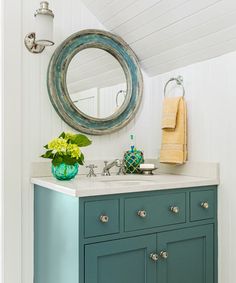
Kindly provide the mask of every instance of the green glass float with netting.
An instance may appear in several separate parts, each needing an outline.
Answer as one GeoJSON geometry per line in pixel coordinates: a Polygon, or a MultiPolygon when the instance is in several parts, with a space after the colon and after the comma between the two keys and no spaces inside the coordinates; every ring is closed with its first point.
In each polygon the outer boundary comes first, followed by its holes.
{"type": "Polygon", "coordinates": [[[140,169],[140,164],[144,163],[144,159],[143,152],[134,148],[132,145],[131,150],[125,152],[124,157],[124,164],[125,172],[128,174],[140,174],[142,173],[140,169]]]}

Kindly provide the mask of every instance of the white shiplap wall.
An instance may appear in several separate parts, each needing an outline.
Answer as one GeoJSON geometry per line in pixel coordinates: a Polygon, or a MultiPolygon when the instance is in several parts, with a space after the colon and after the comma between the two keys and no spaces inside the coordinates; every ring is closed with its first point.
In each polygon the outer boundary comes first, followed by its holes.
{"type": "MultiPolygon", "coordinates": [[[[22,50],[22,70],[23,74],[22,107],[23,123],[22,127],[23,139],[22,153],[23,157],[22,164],[22,215],[23,219],[22,223],[22,283],[32,283],[33,258],[32,249],[33,236],[32,217],[33,206],[32,197],[32,189],[30,185],[30,168],[31,162],[41,160],[39,157],[43,150],[43,145],[47,143],[50,139],[57,136],[64,130],[72,130],[59,118],[51,104],[48,95],[46,85],[46,75],[48,63],[53,52],[53,48],[48,48],[40,55],[32,55],[24,47],[22,50]]],[[[134,133],[137,141],[137,146],[144,149],[147,157],[153,156],[152,153],[151,141],[146,139],[151,128],[149,122],[150,112],[149,79],[144,73],[145,87],[145,98],[138,114],[132,122],[126,127],[120,131],[111,135],[96,137],[91,137],[93,145],[83,151],[89,160],[103,160],[121,157],[123,153],[129,146],[129,135],[134,133]]],[[[80,30],[88,28],[99,28],[103,29],[103,27],[84,5],[81,1],[68,0],[67,2],[50,1],[51,7],[55,14],[55,36],[56,46],[71,34],[80,30]]],[[[23,0],[22,15],[23,22],[22,39],[29,32],[34,30],[34,25],[33,12],[37,9],[39,4],[37,0],[23,0]]]]}
{"type": "Polygon", "coordinates": [[[219,211],[218,215],[219,219],[219,283],[234,283],[236,275],[235,265],[236,257],[235,241],[236,235],[236,228],[235,224],[236,210],[235,204],[236,192],[235,188],[236,180],[235,167],[236,153],[236,147],[235,143],[236,137],[236,106],[236,82],[235,78],[236,62],[236,51],[220,57],[172,71],[152,78],[151,89],[153,105],[156,105],[156,110],[152,109],[152,125],[155,125],[156,131],[152,131],[150,138],[154,141],[152,146],[156,148],[155,156],[160,148],[160,136],[161,138],[160,123],[161,103],[164,83],[171,77],[183,74],[186,91],[186,99],[188,108],[189,148],[189,161],[208,161],[220,163],[221,180],[221,184],[219,188],[219,211]]]}
{"type": "Polygon", "coordinates": [[[236,49],[236,0],[230,0],[141,0],[135,1],[131,0],[127,1],[108,0],[82,0],[87,6],[98,18],[103,25],[108,29],[124,38],[127,42],[135,51],[139,58],[142,66],[149,76],[153,76],[183,66],[196,62],[215,57],[236,49]]]}

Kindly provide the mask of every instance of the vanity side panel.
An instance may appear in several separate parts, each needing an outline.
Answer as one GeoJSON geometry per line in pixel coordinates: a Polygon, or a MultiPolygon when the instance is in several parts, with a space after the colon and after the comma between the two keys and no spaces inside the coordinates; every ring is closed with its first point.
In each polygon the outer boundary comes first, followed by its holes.
{"type": "Polygon", "coordinates": [[[79,283],[79,245],[78,241],[79,235],[79,200],[77,198],[53,191],[37,186],[35,186],[34,193],[34,274],[34,283],[63,283],[67,282],[74,283],[79,283]]]}

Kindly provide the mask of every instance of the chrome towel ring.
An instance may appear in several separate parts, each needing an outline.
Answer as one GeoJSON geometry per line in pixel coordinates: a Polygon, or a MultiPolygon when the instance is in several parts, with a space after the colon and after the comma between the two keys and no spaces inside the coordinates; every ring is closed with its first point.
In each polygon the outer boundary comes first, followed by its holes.
{"type": "Polygon", "coordinates": [[[185,89],[183,83],[183,77],[181,76],[177,76],[179,77],[174,77],[169,79],[165,85],[164,90],[164,96],[166,96],[166,92],[168,84],[173,81],[175,81],[177,84],[178,85],[182,87],[183,95],[184,97],[185,95],[185,89]]]}
{"type": "Polygon", "coordinates": [[[125,90],[121,90],[117,92],[119,93],[116,94],[116,107],[119,107],[119,101],[118,101],[120,94],[123,94],[124,96],[125,97],[127,93],[125,90]]]}

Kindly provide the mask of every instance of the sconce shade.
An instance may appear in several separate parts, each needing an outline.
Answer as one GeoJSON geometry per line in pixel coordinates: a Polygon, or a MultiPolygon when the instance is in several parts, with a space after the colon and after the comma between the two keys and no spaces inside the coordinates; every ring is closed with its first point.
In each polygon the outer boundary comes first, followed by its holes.
{"type": "Polygon", "coordinates": [[[53,18],[51,15],[47,14],[41,14],[39,13],[35,15],[36,27],[36,36],[35,43],[41,45],[46,46],[50,46],[54,44],[53,39],[53,18]]]}

